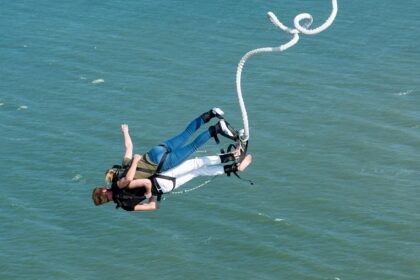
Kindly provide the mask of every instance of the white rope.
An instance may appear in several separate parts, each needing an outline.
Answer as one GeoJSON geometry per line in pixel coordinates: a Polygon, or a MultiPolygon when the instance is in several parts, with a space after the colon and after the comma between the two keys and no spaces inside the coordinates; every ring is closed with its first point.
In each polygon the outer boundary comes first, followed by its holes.
{"type": "Polygon", "coordinates": [[[278,20],[274,13],[270,12],[267,14],[271,22],[276,26],[283,31],[293,35],[293,38],[288,42],[278,47],[270,47],[254,49],[245,54],[240,61],[237,68],[236,79],[237,93],[243,121],[244,131],[241,137],[243,141],[247,141],[250,138],[248,117],[242,95],[241,84],[241,77],[243,68],[247,60],[252,56],[259,53],[274,52],[280,52],[284,51],[298,43],[299,39],[299,32],[308,35],[315,35],[327,29],[333,22],[337,14],[338,7],[337,4],[337,0],[332,0],[332,11],[328,19],[320,26],[314,29],[308,29],[314,20],[311,15],[307,13],[302,13],[297,15],[294,20],[294,29],[289,28],[278,20]],[[303,20],[307,21],[303,26],[299,23],[303,20]]]}
{"type": "Polygon", "coordinates": [[[207,180],[199,185],[196,186],[189,189],[187,189],[179,191],[173,191],[169,193],[175,195],[183,194],[196,190],[208,184],[209,183],[219,175],[217,175],[211,178],[212,179],[207,180]]]}
{"type": "MultiPolygon", "coordinates": [[[[278,20],[274,13],[270,12],[267,14],[271,22],[276,26],[283,31],[293,35],[292,39],[288,42],[278,47],[270,47],[254,49],[245,54],[240,61],[237,68],[236,78],[237,92],[239,103],[242,114],[244,129],[241,139],[246,142],[249,138],[249,128],[248,117],[242,95],[241,84],[241,75],[246,61],[252,56],[259,53],[274,52],[282,52],[295,45],[299,40],[299,33],[310,35],[318,34],[328,28],[333,22],[336,16],[338,7],[337,6],[337,0],[332,0],[332,11],[329,17],[324,24],[314,29],[308,29],[314,20],[311,15],[307,13],[303,13],[296,16],[294,20],[294,29],[289,28],[278,20]],[[299,23],[303,20],[306,20],[306,23],[302,25],[299,23]]],[[[217,175],[201,184],[186,190],[169,192],[172,194],[177,195],[180,194],[184,194],[198,189],[206,185],[218,176],[217,175]]]]}

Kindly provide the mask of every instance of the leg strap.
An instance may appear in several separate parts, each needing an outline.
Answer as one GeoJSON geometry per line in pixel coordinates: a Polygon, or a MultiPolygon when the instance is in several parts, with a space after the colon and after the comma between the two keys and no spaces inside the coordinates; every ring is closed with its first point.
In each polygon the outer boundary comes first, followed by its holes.
{"type": "Polygon", "coordinates": [[[171,151],[171,149],[165,145],[163,144],[158,145],[161,146],[165,148],[166,150],[165,154],[162,157],[159,163],[157,168],[156,173],[159,173],[168,155],[171,151]]]}

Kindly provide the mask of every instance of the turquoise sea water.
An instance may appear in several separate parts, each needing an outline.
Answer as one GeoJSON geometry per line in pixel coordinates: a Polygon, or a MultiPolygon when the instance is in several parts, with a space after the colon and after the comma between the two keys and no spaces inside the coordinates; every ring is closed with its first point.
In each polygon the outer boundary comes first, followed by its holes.
{"type": "MultiPolygon", "coordinates": [[[[103,184],[104,170],[122,158],[123,146],[119,125],[128,122],[136,151],[140,153],[184,128],[189,120],[214,106],[223,108],[229,121],[236,127],[242,126],[235,85],[236,66],[243,54],[254,48],[281,45],[291,37],[275,29],[264,14],[271,10],[289,27],[297,13],[311,12],[316,27],[327,18],[331,10],[330,1],[231,1],[148,1],[1,1],[0,6],[0,166],[3,176],[0,199],[0,279],[341,279],[420,279],[420,81],[420,36],[418,32],[420,1],[339,1],[339,13],[332,27],[317,36],[302,35],[300,43],[286,52],[253,56],[245,66],[242,83],[251,128],[250,149],[255,161],[243,176],[255,181],[254,187],[235,178],[219,177],[203,188],[180,195],[168,195],[158,211],[147,213],[129,213],[107,205],[94,208],[90,196],[92,187],[103,184]]],[[[190,190],[205,179],[198,179],[184,187],[190,190]]],[[[211,142],[203,149],[216,152],[217,147],[211,142]]]]}

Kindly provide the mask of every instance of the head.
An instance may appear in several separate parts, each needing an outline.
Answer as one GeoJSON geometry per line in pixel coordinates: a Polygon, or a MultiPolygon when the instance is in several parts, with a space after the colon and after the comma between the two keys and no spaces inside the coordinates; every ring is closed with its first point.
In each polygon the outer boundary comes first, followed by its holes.
{"type": "Polygon", "coordinates": [[[112,168],[108,169],[105,173],[105,180],[108,184],[112,182],[117,173],[117,172],[116,168],[112,168]]]}
{"type": "Polygon", "coordinates": [[[94,203],[96,206],[99,205],[106,203],[112,200],[112,195],[111,190],[105,187],[97,187],[93,189],[92,195],[92,199],[94,203]]]}

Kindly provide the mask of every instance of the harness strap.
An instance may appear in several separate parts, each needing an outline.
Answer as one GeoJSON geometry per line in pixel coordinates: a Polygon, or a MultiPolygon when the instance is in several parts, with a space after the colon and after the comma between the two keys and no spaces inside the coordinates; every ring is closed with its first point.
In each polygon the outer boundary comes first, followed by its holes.
{"type": "Polygon", "coordinates": [[[171,192],[175,189],[176,183],[176,178],[160,174],[155,174],[149,178],[152,182],[152,194],[156,195],[157,196],[157,200],[160,201],[162,196],[164,193],[162,190],[162,189],[157,181],[157,177],[158,178],[164,179],[172,181],[173,185],[171,192]]]}
{"type": "MultiPolygon", "coordinates": [[[[155,174],[154,177],[157,178],[159,178],[169,180],[172,182],[173,186],[171,190],[172,192],[175,188],[176,184],[176,178],[160,174],[155,174]]],[[[156,183],[157,184],[158,184],[156,179],[155,178],[156,183]]]]}
{"type": "Polygon", "coordinates": [[[157,178],[159,178],[169,180],[173,183],[173,186],[171,190],[172,192],[175,188],[176,184],[176,178],[160,174],[155,174],[149,178],[152,182],[152,192],[157,195],[160,194],[164,194],[158,182],[157,183],[157,178]]]}
{"type": "Polygon", "coordinates": [[[152,174],[156,171],[155,170],[143,168],[141,167],[137,167],[136,170],[139,171],[147,173],[152,174]]]}
{"type": "Polygon", "coordinates": [[[161,146],[165,148],[166,150],[165,154],[162,157],[159,163],[157,168],[156,173],[159,173],[168,155],[171,151],[171,149],[165,145],[163,144],[158,145],[161,146]]]}
{"type": "MultiPolygon", "coordinates": [[[[238,179],[249,182],[251,185],[254,185],[253,181],[248,179],[245,179],[239,176],[236,171],[232,171],[232,172],[238,179]]],[[[230,176],[230,174],[227,175],[230,176]]]]}
{"type": "Polygon", "coordinates": [[[163,192],[156,180],[155,176],[151,176],[149,179],[151,180],[152,184],[152,194],[157,196],[157,201],[160,202],[163,194],[163,192]]]}
{"type": "MultiPolygon", "coordinates": [[[[246,155],[249,141],[241,141],[240,144],[243,150],[243,152],[240,156],[236,161],[236,164],[240,164],[244,159],[246,155]]],[[[248,179],[245,179],[239,176],[236,169],[234,169],[226,172],[227,176],[230,176],[232,172],[238,179],[249,182],[252,185],[254,185],[253,181],[248,179]]],[[[230,144],[227,149],[227,151],[228,153],[233,151],[236,148],[234,144],[230,144]]],[[[222,153],[224,153],[224,151],[222,148],[222,153]]]]}

